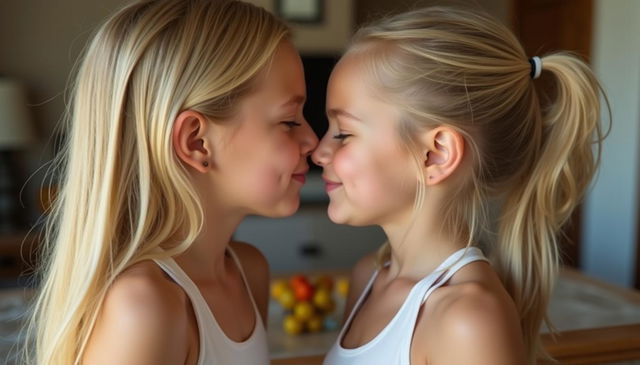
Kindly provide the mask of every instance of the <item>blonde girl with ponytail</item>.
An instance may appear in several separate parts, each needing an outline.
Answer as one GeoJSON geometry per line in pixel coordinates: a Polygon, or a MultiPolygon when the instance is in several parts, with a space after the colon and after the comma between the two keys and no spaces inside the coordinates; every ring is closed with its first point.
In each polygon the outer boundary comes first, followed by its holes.
{"type": "Polygon", "coordinates": [[[26,351],[26,363],[53,365],[86,364],[269,364],[265,333],[269,273],[265,258],[251,245],[231,241],[232,233],[246,214],[276,217],[292,215],[299,206],[299,192],[308,169],[307,158],[318,142],[302,115],[305,87],[302,65],[285,25],[263,9],[235,0],[147,0],[131,3],[110,17],[96,32],[83,55],[75,80],[66,128],[67,143],[56,165],[61,176],[60,189],[47,225],[42,279],[29,331],[33,347],[26,351]]]}
{"type": "Polygon", "coordinates": [[[326,110],[331,125],[311,158],[322,167],[330,202],[327,213],[334,222],[356,226],[377,224],[383,228],[389,240],[376,254],[363,258],[353,270],[352,289],[347,300],[346,321],[335,345],[325,359],[325,365],[358,364],[501,365],[532,364],[545,355],[539,337],[559,264],[557,235],[583,196],[598,165],[601,137],[600,117],[600,86],[589,67],[573,54],[558,52],[530,58],[510,30],[481,12],[435,6],[396,15],[360,29],[330,77],[326,110]],[[539,75],[544,73],[555,85],[555,94],[543,98],[534,88],[539,75]],[[488,214],[490,205],[498,207],[499,214],[488,214]]]}

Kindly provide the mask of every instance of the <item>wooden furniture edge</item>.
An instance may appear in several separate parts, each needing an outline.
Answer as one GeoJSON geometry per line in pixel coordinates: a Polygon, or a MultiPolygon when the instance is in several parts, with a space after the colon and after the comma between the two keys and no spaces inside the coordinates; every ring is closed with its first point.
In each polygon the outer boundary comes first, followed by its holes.
{"type": "MultiPolygon", "coordinates": [[[[542,340],[545,348],[553,358],[561,364],[594,364],[617,361],[640,359],[640,324],[605,327],[590,329],[566,331],[556,334],[554,339],[551,334],[542,334],[542,340]]],[[[271,365],[321,365],[325,355],[301,357],[273,359],[271,365]]]]}
{"type": "Polygon", "coordinates": [[[577,364],[607,362],[636,359],[640,359],[640,323],[634,324],[578,330],[564,331],[557,334],[554,339],[551,334],[543,334],[542,339],[545,349],[556,359],[562,363],[572,363],[577,364]],[[581,359],[591,362],[576,362],[581,359]]]}
{"type": "Polygon", "coordinates": [[[271,365],[321,365],[325,355],[317,355],[315,356],[310,356],[290,358],[286,358],[274,359],[271,361],[271,365]]]}

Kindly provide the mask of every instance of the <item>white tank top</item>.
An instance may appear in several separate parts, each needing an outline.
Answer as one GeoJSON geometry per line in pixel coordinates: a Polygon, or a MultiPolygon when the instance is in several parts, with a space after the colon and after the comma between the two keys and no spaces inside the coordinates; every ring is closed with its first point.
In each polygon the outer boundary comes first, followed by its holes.
{"type": "Polygon", "coordinates": [[[432,292],[444,284],[462,267],[469,263],[480,260],[488,261],[480,249],[473,247],[457,251],[447,258],[437,269],[414,285],[398,311],[386,326],[371,341],[357,348],[349,349],[342,347],[341,343],[346,331],[349,327],[355,314],[366,298],[378,274],[378,270],[375,271],[353,308],[335,343],[324,360],[324,365],[341,365],[345,364],[354,365],[409,365],[411,356],[411,345],[413,334],[420,308],[432,292]]]}
{"type": "Polygon", "coordinates": [[[175,282],[183,288],[192,303],[197,322],[199,334],[199,346],[198,365],[207,365],[216,364],[225,365],[229,364],[240,365],[269,364],[270,361],[265,329],[241,265],[234,252],[229,247],[228,249],[241,274],[254,309],[256,319],[254,328],[250,337],[243,342],[236,342],[227,337],[217,322],[203,296],[195,284],[172,258],[154,260],[175,282]]]}

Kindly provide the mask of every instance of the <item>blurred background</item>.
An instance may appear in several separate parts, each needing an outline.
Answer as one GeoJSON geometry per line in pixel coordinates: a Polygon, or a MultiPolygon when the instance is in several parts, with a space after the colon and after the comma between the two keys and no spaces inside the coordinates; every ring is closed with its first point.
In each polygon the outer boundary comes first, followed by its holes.
{"type": "MultiPolygon", "coordinates": [[[[636,0],[307,0],[248,0],[284,18],[293,28],[293,39],[301,54],[305,68],[308,93],[305,115],[320,137],[326,129],[324,101],[328,76],[357,27],[379,17],[422,6],[454,4],[484,10],[512,29],[521,40],[529,56],[542,55],[553,50],[570,50],[580,55],[590,63],[603,85],[612,108],[612,128],[604,144],[600,171],[585,200],[564,230],[562,249],[565,269],[551,303],[550,316],[561,331],[571,331],[568,348],[557,343],[552,353],[572,360],[563,363],[601,363],[640,358],[640,242],[637,230],[638,216],[640,108],[640,1],[636,0]]],[[[72,68],[92,31],[110,14],[130,0],[0,0],[0,289],[0,363],[6,348],[19,341],[16,333],[29,291],[19,289],[28,284],[29,270],[36,261],[34,251],[39,245],[37,229],[25,239],[27,231],[42,219],[43,210],[56,188],[56,181],[44,180],[44,173],[61,137],[56,127],[65,109],[65,90],[72,68]]],[[[344,281],[349,269],[359,257],[378,248],[386,239],[378,227],[355,228],[335,225],[326,216],[327,201],[319,170],[312,170],[303,191],[301,208],[296,215],[283,219],[248,217],[238,229],[235,238],[253,243],[266,255],[276,279],[293,274],[329,273],[336,280],[338,308],[348,282],[344,281]]],[[[323,354],[336,337],[335,323],[327,322],[322,325],[326,333],[313,337],[286,337],[280,325],[284,312],[274,296],[270,311],[270,346],[274,359],[323,354]]],[[[545,90],[553,87],[543,75],[535,86],[545,90]]],[[[317,363],[315,358],[278,364],[317,363]]],[[[326,318],[338,320],[341,314],[338,309],[326,318]]],[[[608,116],[603,114],[603,124],[608,126],[608,116]]]]}

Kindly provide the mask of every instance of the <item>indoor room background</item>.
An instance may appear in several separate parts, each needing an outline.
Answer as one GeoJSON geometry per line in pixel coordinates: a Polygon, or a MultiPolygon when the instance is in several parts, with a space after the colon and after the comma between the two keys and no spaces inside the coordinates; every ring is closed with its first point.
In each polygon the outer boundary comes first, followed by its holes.
{"type": "MultiPolygon", "coordinates": [[[[610,133],[604,142],[600,170],[587,194],[585,201],[566,228],[562,246],[564,262],[580,279],[581,288],[561,285],[566,301],[551,308],[570,320],[586,314],[575,306],[592,300],[611,312],[603,312],[601,325],[640,324],[640,247],[637,227],[640,220],[638,210],[640,174],[640,0],[337,0],[299,1],[322,4],[321,13],[308,19],[285,4],[298,0],[247,0],[287,19],[293,29],[293,40],[303,59],[308,92],[305,116],[319,136],[325,131],[324,98],[328,76],[358,26],[378,17],[416,7],[437,4],[454,4],[475,7],[487,11],[512,29],[522,41],[530,57],[558,49],[572,50],[588,60],[602,83],[611,105],[613,119],[610,133]],[[607,291],[593,291],[590,286],[594,281],[598,289],[606,286],[607,291]],[[619,292],[621,300],[603,297],[619,292]]],[[[75,62],[94,28],[107,16],[129,0],[0,0],[0,119],[5,109],[21,104],[19,126],[0,120],[0,288],[15,288],[27,283],[24,273],[35,258],[30,253],[38,243],[37,237],[23,240],[25,233],[41,219],[48,192],[55,189],[55,182],[42,179],[62,135],[56,127],[64,111],[66,86],[75,62]]],[[[346,273],[359,257],[377,249],[386,239],[378,227],[350,227],[334,225],[326,216],[327,197],[320,176],[321,169],[314,168],[302,192],[300,211],[290,218],[274,219],[247,217],[236,233],[235,238],[252,243],[265,254],[275,276],[297,273],[332,272],[346,273]]],[[[320,354],[323,348],[284,341],[276,333],[270,342],[276,358],[320,354]],[[305,350],[296,352],[301,345],[305,350]]],[[[640,359],[640,329],[639,325],[621,332],[620,343],[629,343],[629,331],[637,332],[632,347],[640,359]]],[[[0,327],[0,337],[11,330],[0,327]]],[[[606,127],[609,121],[605,111],[603,122],[606,127]]],[[[586,321],[581,328],[591,327],[586,321]]],[[[0,310],[3,297],[0,289],[0,310]]]]}

